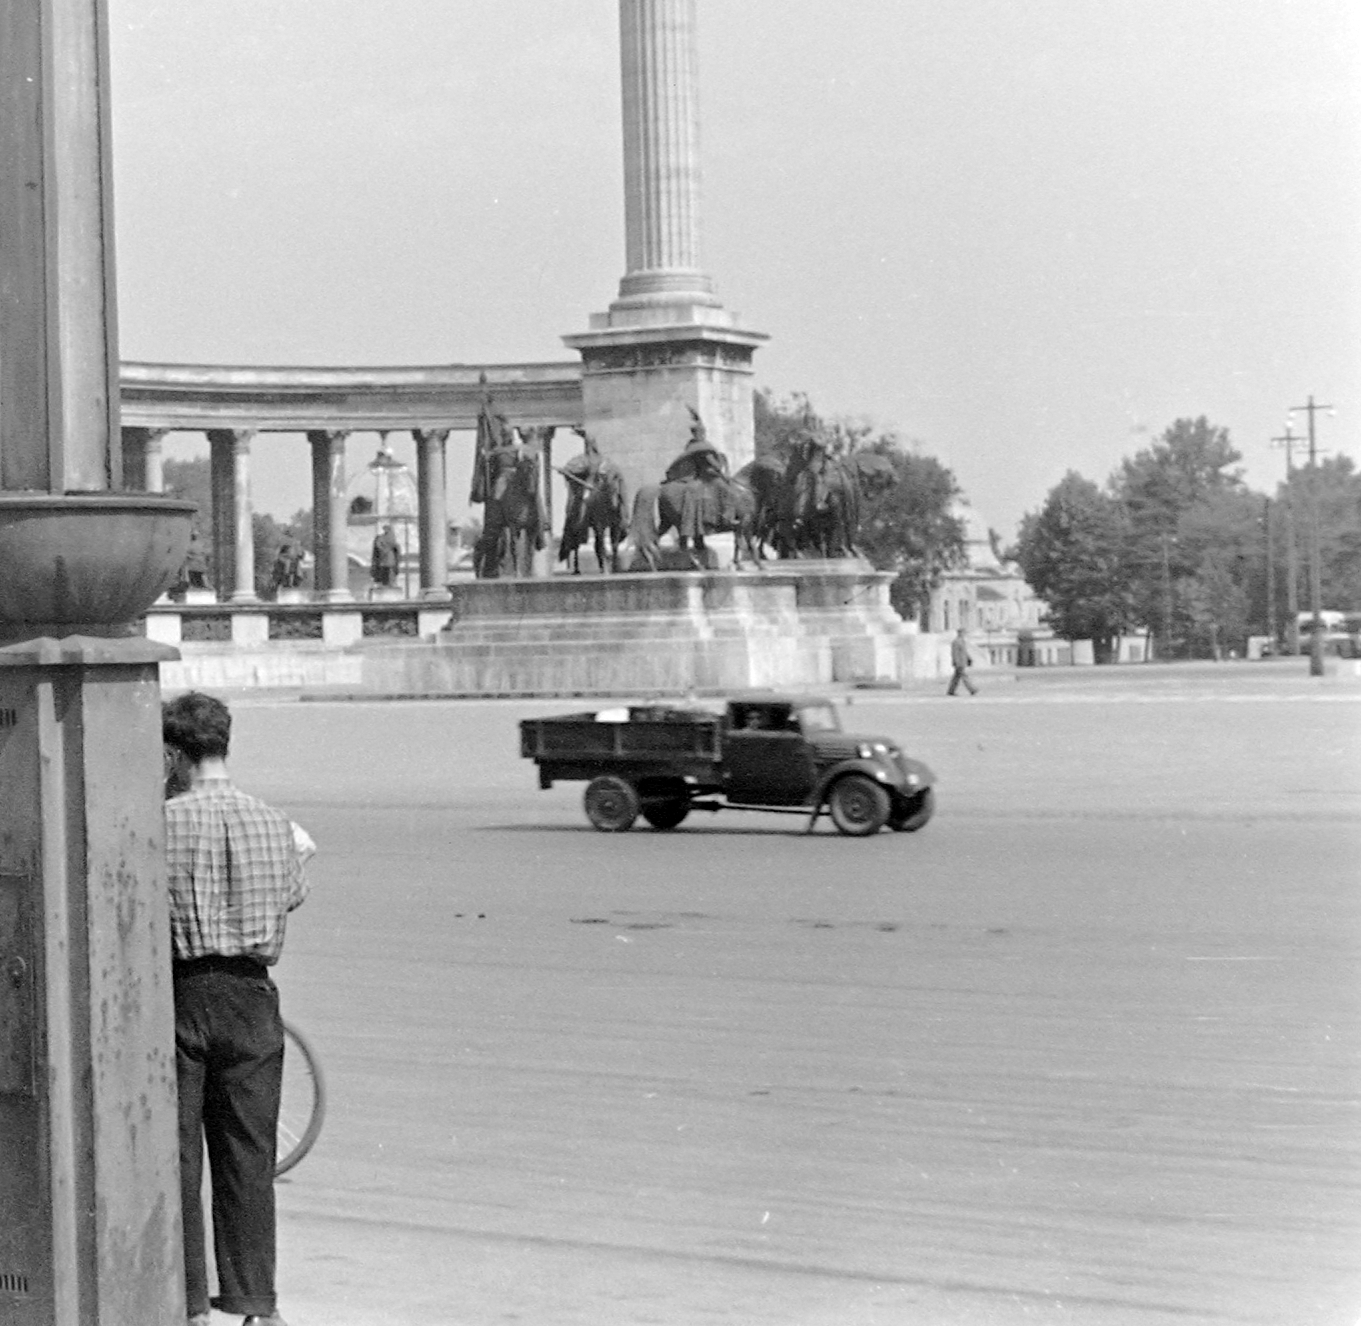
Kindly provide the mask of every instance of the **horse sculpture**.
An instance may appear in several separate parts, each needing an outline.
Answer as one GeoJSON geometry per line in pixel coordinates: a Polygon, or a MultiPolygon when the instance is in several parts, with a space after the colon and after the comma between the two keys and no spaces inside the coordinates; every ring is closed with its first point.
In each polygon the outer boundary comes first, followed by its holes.
{"type": "Polygon", "coordinates": [[[642,486],[635,499],[630,530],[637,563],[650,570],[660,569],[660,539],[671,530],[677,531],[679,548],[695,569],[705,569],[705,534],[734,533],[734,569],[741,569],[743,552],[759,567],[762,558],[754,537],[756,505],[751,489],[733,480],[721,479],[697,495],[694,480],[666,482],[642,486]]]}
{"type": "Polygon", "coordinates": [[[558,553],[558,561],[570,562],[574,574],[580,574],[580,547],[592,537],[598,566],[601,572],[620,571],[620,548],[628,533],[624,478],[617,465],[601,455],[591,439],[586,440],[586,450],[558,470],[568,482],[567,506],[558,553]]]}
{"type": "Polygon", "coordinates": [[[809,436],[793,450],[787,461],[769,452],[744,467],[737,476],[752,491],[757,505],[752,529],[758,548],[771,547],[782,558],[805,556],[836,558],[860,555],[857,542],[863,498],[877,495],[897,481],[891,460],[870,450],[837,457],[819,438],[809,436]]]}
{"type": "Polygon", "coordinates": [[[541,444],[537,436],[515,442],[513,432],[507,430],[495,444],[480,451],[476,463],[482,470],[481,499],[485,504],[484,529],[473,550],[474,574],[481,579],[497,578],[503,575],[526,577],[533,573],[533,554],[545,547],[546,515],[540,491],[541,444]]]}

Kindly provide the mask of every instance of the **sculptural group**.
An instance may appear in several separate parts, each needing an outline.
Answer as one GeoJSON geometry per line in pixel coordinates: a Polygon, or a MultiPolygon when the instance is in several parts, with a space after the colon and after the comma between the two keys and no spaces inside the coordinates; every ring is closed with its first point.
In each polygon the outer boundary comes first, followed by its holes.
{"type": "MultiPolygon", "coordinates": [[[[700,416],[691,408],[690,437],[659,483],[643,484],[628,507],[623,473],[582,429],[583,452],[558,469],[567,483],[567,507],[557,558],[580,574],[580,548],[593,542],[598,570],[608,573],[622,570],[621,550],[626,540],[632,547],[630,570],[662,570],[662,539],[675,533],[681,569],[706,569],[709,563],[707,537],[721,533],[734,535],[733,566],[760,565],[770,557],[834,559],[862,556],[856,543],[865,499],[896,481],[890,460],[872,451],[842,452],[824,432],[810,426],[781,454],[765,453],[732,475],[725,454],[710,440],[700,416]]],[[[544,430],[516,430],[487,403],[480,414],[471,501],[485,503],[484,529],[474,551],[474,571],[479,578],[532,574],[532,554],[545,546],[548,525],[541,490],[544,430]]]]}

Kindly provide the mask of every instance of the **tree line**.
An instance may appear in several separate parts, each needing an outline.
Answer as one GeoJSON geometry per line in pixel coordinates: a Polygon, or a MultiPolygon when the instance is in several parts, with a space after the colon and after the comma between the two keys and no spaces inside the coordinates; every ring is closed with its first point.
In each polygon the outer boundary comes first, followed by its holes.
{"type": "Polygon", "coordinates": [[[1035,593],[1048,603],[1050,626],[1065,639],[1093,639],[1098,659],[1109,656],[1114,641],[1123,635],[1148,633],[1161,657],[1218,657],[1230,651],[1244,652],[1248,636],[1285,637],[1289,603],[1308,608],[1308,535],[1317,496],[1323,607],[1361,612],[1361,478],[1349,456],[1327,457],[1315,469],[1295,468],[1270,496],[1246,485],[1228,431],[1203,417],[1176,419],[1152,445],[1125,459],[1102,486],[1071,469],[1049,493],[1041,509],[1024,516],[1013,555],[1035,593]]]}

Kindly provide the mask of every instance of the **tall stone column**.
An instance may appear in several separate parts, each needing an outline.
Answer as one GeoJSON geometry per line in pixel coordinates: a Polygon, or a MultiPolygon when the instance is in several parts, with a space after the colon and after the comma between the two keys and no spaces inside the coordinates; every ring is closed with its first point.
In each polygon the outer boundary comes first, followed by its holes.
{"type": "Polygon", "coordinates": [[[214,537],[214,578],[219,598],[242,602],[256,602],[254,575],[254,547],[249,467],[252,430],[209,430],[214,537]]]}
{"type": "Polygon", "coordinates": [[[307,433],[312,452],[313,521],[314,535],[314,589],[316,596],[324,600],[339,602],[351,600],[348,565],[345,448],[347,433],[333,430],[315,430],[307,433]]]}
{"type": "Polygon", "coordinates": [[[736,471],[754,456],[752,356],[765,335],[740,329],[715,294],[701,259],[699,120],[695,0],[619,0],[625,198],[626,270],[609,311],[591,316],[589,331],[562,338],[583,356],[583,424],[601,450],[621,467],[630,490],[658,480],[689,438],[692,409],[736,471]]]}
{"type": "Polygon", "coordinates": [[[445,450],[449,429],[413,429],[417,452],[417,486],[420,551],[420,598],[428,600],[448,600],[447,514],[445,450]]]}
{"type": "Polygon", "coordinates": [[[619,7],[623,116],[626,270],[614,309],[658,304],[718,306],[711,278],[700,269],[700,192],[698,86],[694,0],[627,0],[619,7]]]}

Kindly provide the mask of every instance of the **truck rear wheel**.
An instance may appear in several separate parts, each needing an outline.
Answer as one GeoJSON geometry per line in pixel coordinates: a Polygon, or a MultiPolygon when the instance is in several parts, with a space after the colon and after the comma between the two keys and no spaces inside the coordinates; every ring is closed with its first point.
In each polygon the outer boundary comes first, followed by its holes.
{"type": "Polygon", "coordinates": [[[832,786],[828,798],[828,810],[837,830],[846,836],[873,836],[888,822],[891,806],[889,795],[879,784],[865,775],[851,773],[841,778],[832,786]]]}
{"type": "Polygon", "coordinates": [[[605,832],[626,832],[634,823],[641,809],[640,798],[634,786],[624,778],[612,775],[600,775],[589,783],[584,794],[584,806],[587,817],[596,829],[605,832]]]}
{"type": "Polygon", "coordinates": [[[679,826],[689,814],[690,806],[688,797],[680,797],[652,800],[643,803],[642,814],[646,821],[656,830],[670,830],[679,826]]]}

